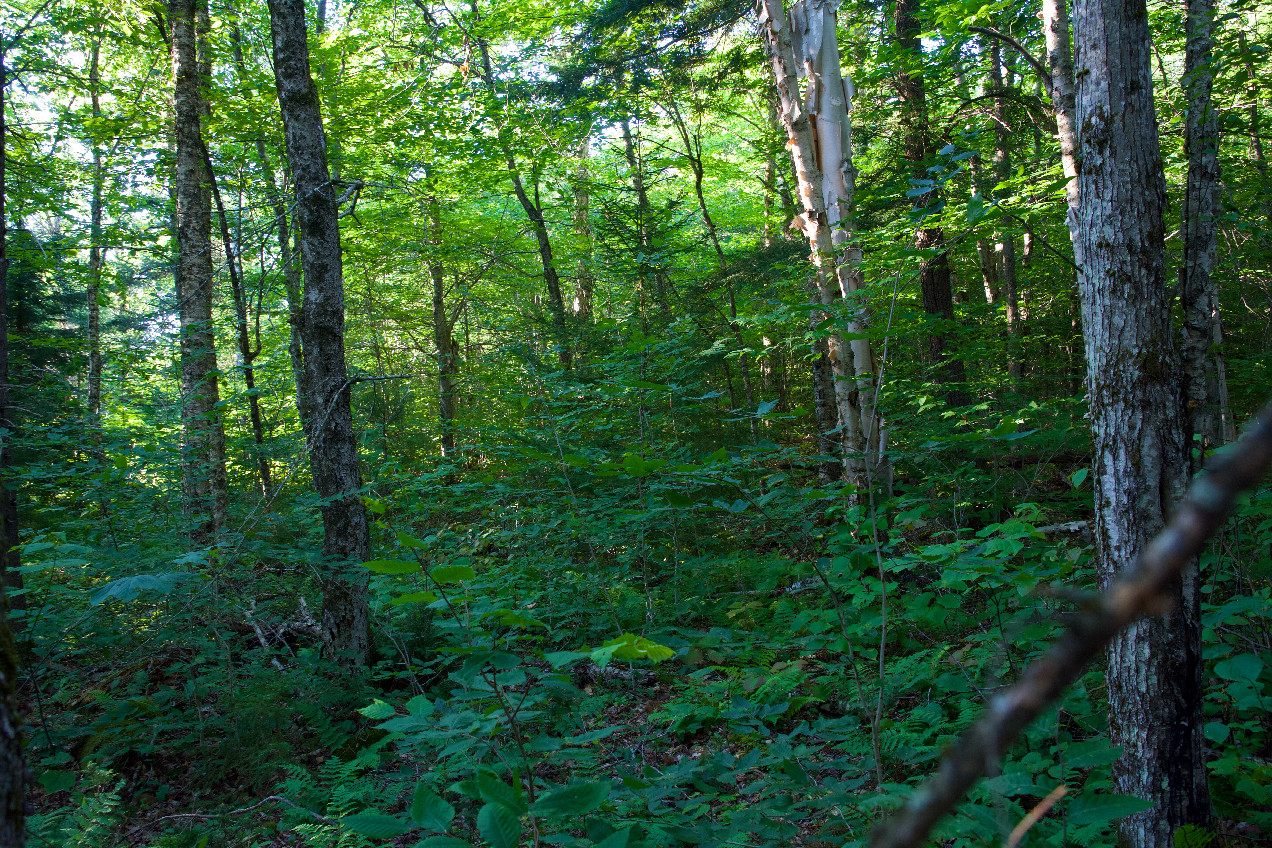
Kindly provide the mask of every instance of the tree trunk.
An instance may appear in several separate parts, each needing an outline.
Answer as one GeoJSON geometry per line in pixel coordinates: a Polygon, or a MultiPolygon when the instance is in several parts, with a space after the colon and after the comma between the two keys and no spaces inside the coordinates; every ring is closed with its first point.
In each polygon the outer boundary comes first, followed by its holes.
{"type": "Polygon", "coordinates": [[[249,332],[247,296],[242,280],[242,269],[239,253],[240,245],[236,245],[230,234],[228,219],[215,175],[210,155],[205,146],[203,153],[211,190],[217,211],[223,248],[231,284],[231,291],[235,309],[236,335],[249,407],[249,418],[254,440],[261,496],[266,499],[272,486],[270,467],[265,451],[264,427],[261,414],[253,364],[261,349],[259,343],[253,348],[249,332]]]}
{"type": "MultiPolygon", "coordinates": [[[[499,129],[499,140],[516,196],[531,225],[537,244],[551,311],[559,362],[564,369],[572,367],[573,358],[568,333],[566,309],[552,247],[536,186],[533,200],[526,191],[516,158],[502,128],[499,129]]],[[[493,96],[496,92],[494,73],[489,54],[489,48],[484,38],[478,36],[477,41],[482,66],[483,78],[493,96]]],[[[471,7],[475,19],[480,20],[476,4],[472,2],[471,7]]]]}
{"type": "MultiPolygon", "coordinates": [[[[902,143],[903,157],[914,166],[916,177],[923,178],[933,148],[926,104],[926,91],[919,40],[920,29],[917,0],[896,0],[893,38],[907,68],[898,75],[897,88],[901,103],[901,119],[904,135],[902,143]]],[[[947,322],[954,320],[952,288],[948,254],[945,249],[943,232],[940,228],[920,226],[915,237],[915,249],[935,253],[920,270],[920,288],[922,307],[929,316],[947,322]]],[[[947,340],[945,329],[934,329],[928,332],[926,343],[929,362],[938,365],[941,383],[960,384],[965,381],[964,364],[946,353],[947,340]]],[[[970,400],[962,389],[947,389],[946,398],[954,406],[966,405],[970,400]]],[[[919,197],[924,206],[935,201],[935,192],[919,197]]]]}
{"type": "Polygon", "coordinates": [[[1214,18],[1214,0],[1185,0],[1186,58],[1184,80],[1187,103],[1185,146],[1188,168],[1182,218],[1183,260],[1180,270],[1180,286],[1183,311],[1183,364],[1187,431],[1185,435],[1193,472],[1200,471],[1206,451],[1234,440],[1235,433],[1228,404],[1224,359],[1217,347],[1222,341],[1218,285],[1213,275],[1217,249],[1217,208],[1219,179],[1217,114],[1211,99],[1213,81],[1211,31],[1214,18]],[[1202,438],[1195,457],[1192,450],[1194,435],[1202,438]]]}
{"type": "Polygon", "coordinates": [[[670,320],[671,314],[662,268],[650,261],[654,253],[652,233],[653,222],[652,211],[644,178],[644,162],[631,129],[630,120],[625,114],[620,123],[624,145],[624,153],[637,202],[636,230],[638,258],[637,262],[638,288],[642,296],[648,296],[651,281],[653,286],[652,296],[664,320],[670,320]]]}
{"type": "MultiPolygon", "coordinates": [[[[8,297],[7,276],[8,270],[6,202],[7,128],[5,121],[5,92],[9,82],[5,46],[0,42],[0,423],[7,432],[0,434],[0,574],[6,596],[6,609],[25,610],[27,606],[22,575],[16,487],[11,480],[12,454],[11,436],[16,430],[11,418],[8,322],[8,297]],[[8,597],[9,592],[19,593],[8,597]]],[[[0,739],[0,758],[11,755],[7,748],[15,743],[6,736],[0,739]]],[[[12,797],[0,790],[0,805],[11,812],[12,797]]],[[[19,841],[11,844],[20,844],[22,818],[20,813],[17,818],[19,841]]],[[[17,798],[21,800],[21,779],[17,778],[17,798]]],[[[0,838],[5,831],[0,822],[0,838]]],[[[20,621],[14,629],[22,629],[20,621]]],[[[16,756],[21,757],[20,748],[16,756]]]]}
{"type": "MultiPolygon", "coordinates": [[[[1082,258],[1079,281],[1088,372],[1087,381],[1094,448],[1097,565],[1104,586],[1120,571],[1131,567],[1164,523],[1166,514],[1184,492],[1188,468],[1170,305],[1164,278],[1164,223],[1165,183],[1153,105],[1148,22],[1144,0],[1076,0],[1074,20],[1078,68],[1077,121],[1082,126],[1078,249],[1082,258]]],[[[1170,848],[1174,831],[1185,823],[1207,827],[1211,820],[1202,737],[1200,623],[1197,567],[1193,565],[1175,588],[1175,607],[1162,617],[1137,622],[1114,639],[1108,654],[1108,685],[1112,744],[1125,747],[1114,768],[1115,791],[1153,801],[1154,809],[1120,820],[1120,844],[1134,848],[1170,848]]]]}
{"type": "Polygon", "coordinates": [[[323,500],[324,554],[328,563],[323,582],[322,636],[328,656],[345,665],[364,666],[370,657],[367,573],[359,564],[369,557],[369,527],[365,507],[358,493],[362,485],[351,411],[351,383],[347,376],[344,343],[344,292],[336,194],[328,173],[318,93],[311,76],[303,0],[269,0],[275,77],[284,126],[287,153],[293,177],[305,284],[299,328],[304,351],[301,392],[306,398],[305,432],[315,489],[323,500]]]}
{"type": "Polygon", "coordinates": [[[1049,77],[1046,81],[1057,125],[1057,134],[1061,151],[1062,168],[1066,179],[1067,223],[1075,255],[1075,263],[1080,269],[1083,263],[1079,251],[1080,240],[1077,229],[1079,194],[1079,182],[1077,174],[1078,146],[1075,80],[1072,50],[1070,40],[1070,20],[1067,0],[1042,0],[1042,11],[1049,77]]]}
{"type": "Polygon", "coordinates": [[[588,162],[590,151],[590,133],[580,141],[575,184],[573,188],[574,200],[574,227],[580,253],[576,263],[576,275],[573,313],[584,323],[590,323],[593,309],[594,279],[591,268],[593,234],[590,219],[590,198],[588,162]]]}
{"type": "MultiPolygon", "coordinates": [[[[1020,348],[1020,313],[1017,286],[1017,267],[1014,236],[1010,231],[1003,231],[995,247],[996,269],[1001,286],[1008,332],[1008,372],[1013,385],[1019,389],[1023,373],[1020,348]]],[[[988,45],[990,56],[990,84],[992,89],[995,144],[993,159],[995,184],[1000,184],[1011,178],[1011,166],[1008,134],[1002,52],[1000,43],[995,39],[988,45]]]]}
{"type": "Polygon", "coordinates": [[[228,507],[228,485],[225,462],[225,439],[218,407],[217,363],[212,315],[213,285],[210,201],[200,122],[206,111],[201,85],[196,34],[197,0],[170,0],[168,10],[174,80],[174,122],[177,157],[175,184],[178,253],[177,276],[182,369],[184,444],[183,468],[188,513],[193,523],[191,538],[195,544],[206,545],[225,526],[228,507]]]}
{"type": "MultiPolygon", "coordinates": [[[[774,75],[774,83],[796,175],[802,211],[798,219],[812,250],[810,258],[816,273],[817,296],[823,307],[843,306],[850,342],[837,329],[827,340],[837,412],[845,450],[845,471],[849,482],[863,489],[886,467],[882,452],[881,423],[875,407],[876,375],[871,347],[865,331],[868,317],[861,295],[860,250],[850,243],[852,193],[855,182],[849,119],[852,85],[840,75],[834,6],[824,0],[802,0],[786,15],[779,0],[762,0],[757,9],[758,22],[774,75]],[[808,84],[817,93],[805,101],[798,80],[810,70],[817,77],[808,84]]],[[[819,325],[827,314],[812,313],[819,325]]]]}
{"type": "MultiPolygon", "coordinates": [[[[101,394],[102,366],[100,328],[100,295],[104,261],[104,251],[102,243],[102,227],[105,168],[100,146],[95,140],[92,145],[93,165],[93,180],[90,207],[90,242],[86,304],[88,313],[87,336],[89,360],[87,410],[89,419],[90,437],[95,447],[100,448],[102,438],[101,421],[101,394]]],[[[101,41],[100,34],[93,44],[90,58],[89,81],[91,108],[94,119],[101,118],[99,65],[101,41]]]]}
{"type": "Polygon", "coordinates": [[[455,400],[455,386],[458,375],[458,347],[453,338],[454,322],[446,308],[445,299],[444,270],[440,255],[442,243],[441,232],[440,205],[436,197],[428,197],[428,213],[431,230],[430,243],[434,251],[429,267],[432,287],[432,298],[434,341],[437,352],[438,372],[440,442],[442,457],[451,457],[455,450],[454,423],[456,415],[455,400]]]}

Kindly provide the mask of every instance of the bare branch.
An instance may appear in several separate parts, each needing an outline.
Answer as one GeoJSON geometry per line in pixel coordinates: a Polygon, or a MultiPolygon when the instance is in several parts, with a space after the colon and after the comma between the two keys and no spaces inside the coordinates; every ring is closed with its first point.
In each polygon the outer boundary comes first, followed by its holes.
{"type": "Polygon", "coordinates": [[[1038,59],[1016,38],[995,28],[974,26],[969,26],[968,31],[975,33],[985,35],[1001,40],[1020,53],[1037,74],[1050,95],[1052,87],[1051,75],[1045,65],[1038,59]]]}
{"type": "Polygon", "coordinates": [[[1161,613],[1172,597],[1172,587],[1189,564],[1193,562],[1211,533],[1221,525],[1238,494],[1256,484],[1272,464],[1272,402],[1248,426],[1239,442],[1213,456],[1210,468],[1196,479],[1164,530],[1147,547],[1138,562],[1072,618],[1068,627],[1047,653],[1029,666],[1018,683],[996,698],[978,723],[964,733],[943,760],[939,771],[922,786],[895,816],[875,831],[872,848],[912,848],[923,844],[932,827],[958,803],[972,784],[1000,762],[1021,731],[1063,692],[1121,629],[1141,617],[1161,613]]]}

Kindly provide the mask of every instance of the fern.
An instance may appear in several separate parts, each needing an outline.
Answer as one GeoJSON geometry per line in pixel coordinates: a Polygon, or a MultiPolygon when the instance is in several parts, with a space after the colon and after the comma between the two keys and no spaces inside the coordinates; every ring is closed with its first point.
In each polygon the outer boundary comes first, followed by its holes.
{"type": "Polygon", "coordinates": [[[28,820],[28,830],[35,844],[56,845],[65,848],[98,848],[113,842],[109,835],[119,822],[120,791],[125,783],[122,779],[116,781],[114,773],[107,769],[94,769],[85,775],[85,784],[83,789],[74,793],[70,805],[46,814],[31,816],[28,820]]]}

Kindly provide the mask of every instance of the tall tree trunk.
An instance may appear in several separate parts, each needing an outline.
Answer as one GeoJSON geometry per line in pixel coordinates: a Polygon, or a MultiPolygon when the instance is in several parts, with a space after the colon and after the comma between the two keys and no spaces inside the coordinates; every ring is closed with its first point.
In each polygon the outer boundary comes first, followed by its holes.
{"type": "Polygon", "coordinates": [[[454,321],[447,309],[445,301],[444,267],[441,260],[442,243],[440,205],[435,195],[428,198],[428,217],[431,230],[430,244],[434,252],[429,264],[432,289],[433,326],[438,365],[439,416],[441,453],[443,457],[451,457],[455,450],[454,423],[456,415],[456,398],[455,387],[458,375],[459,358],[458,346],[453,338],[454,321]]]}
{"type": "Polygon", "coordinates": [[[1081,269],[1080,240],[1077,228],[1079,206],[1078,143],[1075,80],[1070,31],[1069,0],[1042,0],[1042,8],[1048,72],[1045,82],[1052,102],[1061,154],[1063,172],[1066,178],[1067,223],[1075,255],[1075,264],[1081,269]]]}
{"type": "Polygon", "coordinates": [[[574,225],[575,235],[579,242],[579,256],[576,263],[576,275],[573,313],[584,323],[590,323],[593,309],[594,279],[591,267],[593,247],[593,234],[590,218],[590,194],[588,165],[591,138],[589,133],[584,136],[580,143],[574,188],[574,225]]]}
{"type": "MultiPolygon", "coordinates": [[[[12,479],[12,434],[17,431],[11,418],[8,324],[8,297],[7,276],[8,270],[6,202],[7,128],[5,121],[6,91],[9,80],[6,59],[6,44],[0,40],[0,423],[7,432],[0,433],[0,574],[5,592],[17,592],[6,599],[5,610],[12,609],[26,610],[26,604],[20,558],[20,546],[16,487],[12,479]]],[[[0,761],[13,756],[8,747],[18,743],[6,736],[0,736],[0,761]]],[[[13,799],[0,785],[0,805],[10,804],[13,799]]],[[[15,778],[17,797],[21,800],[21,777],[15,778]]],[[[22,819],[20,812],[16,820],[20,839],[22,819]]],[[[5,833],[0,823],[0,838],[5,833]]],[[[21,758],[20,748],[16,755],[21,758]]]]}
{"type": "MultiPolygon", "coordinates": [[[[1019,388],[1023,373],[1020,348],[1020,312],[1017,285],[1017,266],[1014,235],[1009,231],[1003,231],[995,247],[996,269],[1001,286],[1008,332],[1008,372],[1013,385],[1019,388]]],[[[995,39],[990,42],[990,84],[992,89],[995,144],[993,159],[995,183],[1000,184],[1011,178],[1011,171],[1006,106],[1002,51],[1000,43],[995,39]]]]}
{"type": "Polygon", "coordinates": [[[260,493],[266,499],[272,486],[270,467],[265,451],[264,429],[255,379],[255,370],[253,364],[261,349],[259,343],[253,348],[249,328],[247,295],[242,280],[242,268],[239,251],[242,247],[231,238],[228,219],[209,153],[205,145],[203,153],[211,190],[217,211],[223,248],[231,284],[232,299],[235,307],[236,338],[242,365],[243,376],[249,407],[249,418],[254,440],[259,477],[260,493]]]}
{"type": "MultiPolygon", "coordinates": [[[[102,365],[100,327],[100,297],[104,260],[104,249],[102,243],[102,228],[105,169],[101,147],[95,140],[92,145],[93,165],[93,180],[90,207],[90,242],[86,304],[88,313],[87,336],[89,359],[87,408],[91,438],[95,447],[100,447],[102,437],[101,424],[101,399],[102,365]]],[[[90,103],[94,119],[101,118],[99,64],[101,40],[100,33],[92,45],[89,73],[90,103]]]]}
{"type": "Polygon", "coordinates": [[[293,177],[304,274],[304,291],[300,331],[304,354],[302,391],[309,414],[304,421],[313,483],[323,502],[324,551],[328,569],[323,579],[322,637],[329,656],[343,664],[362,666],[370,659],[369,609],[367,601],[367,572],[358,565],[369,557],[369,527],[365,507],[358,493],[362,486],[351,408],[351,383],[347,376],[344,342],[345,304],[336,194],[328,172],[319,97],[310,72],[304,0],[269,0],[275,77],[284,126],[287,154],[293,177]]]}
{"type": "MultiPolygon", "coordinates": [[[[1184,491],[1188,468],[1175,349],[1164,269],[1164,208],[1166,191],[1153,102],[1148,21],[1144,0],[1076,0],[1074,18],[1078,76],[1076,106],[1081,135],[1080,205],[1076,229],[1082,258],[1079,281],[1088,372],[1087,381],[1094,448],[1097,566],[1106,586],[1121,569],[1130,568],[1165,522],[1165,516],[1184,491]]],[[[1195,563],[1175,588],[1175,606],[1162,617],[1137,622],[1116,637],[1108,653],[1108,686],[1112,743],[1124,749],[1114,768],[1115,791],[1153,801],[1154,809],[1120,820],[1120,844],[1134,848],[1170,848],[1174,831],[1187,823],[1207,827],[1211,819],[1202,736],[1201,637],[1197,567],[1195,563]]]]}
{"type": "Polygon", "coordinates": [[[1212,102],[1213,77],[1211,32],[1214,19],[1214,0],[1185,0],[1185,28],[1187,37],[1184,82],[1188,102],[1184,144],[1188,165],[1182,224],[1184,247],[1179,279],[1183,312],[1183,369],[1185,381],[1186,437],[1193,472],[1200,471],[1205,450],[1233,441],[1235,431],[1228,406],[1224,359],[1217,347],[1222,341],[1218,285],[1213,275],[1217,250],[1217,208],[1219,179],[1217,114],[1212,102]],[[1200,436],[1202,443],[1194,458],[1192,450],[1194,436],[1200,436]]]}
{"type": "Polygon", "coordinates": [[[818,297],[823,307],[842,308],[850,340],[837,330],[827,338],[837,411],[845,449],[845,471],[849,482],[862,488],[877,480],[887,466],[882,453],[881,421],[875,408],[876,376],[873,354],[866,332],[867,312],[861,299],[860,250],[850,242],[852,194],[855,182],[849,118],[852,87],[840,74],[834,5],[824,0],[802,0],[786,15],[779,0],[764,0],[757,6],[758,22],[774,75],[775,88],[797,178],[802,209],[799,221],[812,250],[818,297]],[[806,102],[798,81],[808,68],[817,77],[807,83],[817,93],[806,102]]]}
{"type": "MultiPolygon", "coordinates": [[[[525,189],[521,172],[505,132],[501,126],[498,134],[507,169],[513,184],[514,192],[528,219],[538,247],[545,283],[548,293],[559,362],[564,369],[572,368],[573,358],[568,331],[567,313],[552,246],[542,208],[536,181],[533,200],[525,189]]],[[[492,96],[496,94],[496,82],[486,40],[480,36],[476,39],[481,61],[483,77],[492,96]]],[[[480,17],[475,0],[470,5],[474,18],[480,22],[480,17]]]]}
{"type": "Polygon", "coordinates": [[[652,232],[653,223],[652,208],[649,202],[645,176],[644,161],[631,128],[630,118],[625,115],[620,120],[624,149],[624,156],[628,166],[633,189],[637,199],[637,213],[636,228],[638,259],[637,263],[638,287],[642,296],[649,296],[651,282],[653,287],[652,296],[664,320],[671,320],[671,311],[662,268],[651,261],[654,251],[652,232]]]}
{"type": "MultiPolygon", "coordinates": [[[[303,350],[300,335],[301,312],[303,301],[301,276],[293,249],[287,209],[282,194],[275,181],[274,171],[269,159],[264,138],[258,135],[254,141],[257,160],[265,183],[266,195],[274,216],[272,223],[279,249],[279,261],[283,271],[289,311],[289,356],[296,392],[298,413],[303,427],[308,415],[304,393],[300,388],[303,381],[303,350]]],[[[235,64],[240,80],[246,80],[248,76],[242,45],[242,38],[236,9],[230,7],[232,48],[235,64]]]]}
{"type": "MultiPolygon", "coordinates": [[[[911,163],[917,177],[923,178],[933,147],[926,100],[926,91],[919,40],[918,0],[897,0],[894,13],[895,42],[906,66],[897,78],[897,88],[901,103],[901,119],[904,135],[902,145],[904,158],[911,163]]],[[[952,285],[948,254],[944,242],[944,235],[940,227],[921,226],[915,237],[916,250],[934,253],[920,271],[920,288],[922,307],[928,315],[949,323],[954,320],[952,285]]],[[[940,381],[949,384],[962,384],[965,380],[965,370],[961,360],[949,356],[946,350],[947,341],[944,329],[934,329],[927,334],[927,352],[929,361],[939,366],[940,381]]],[[[947,400],[954,406],[966,405],[970,400],[963,389],[946,389],[947,400]]],[[[920,202],[926,205],[935,201],[934,193],[920,197],[920,202]]]]}
{"type": "Polygon", "coordinates": [[[218,407],[217,362],[212,318],[213,284],[210,201],[200,122],[206,111],[201,85],[196,33],[199,0],[170,0],[168,10],[174,80],[174,122],[177,157],[175,185],[178,253],[177,288],[181,334],[184,443],[183,469],[189,514],[193,522],[192,542],[206,545],[225,526],[228,509],[228,484],[225,461],[225,438],[218,407]]]}

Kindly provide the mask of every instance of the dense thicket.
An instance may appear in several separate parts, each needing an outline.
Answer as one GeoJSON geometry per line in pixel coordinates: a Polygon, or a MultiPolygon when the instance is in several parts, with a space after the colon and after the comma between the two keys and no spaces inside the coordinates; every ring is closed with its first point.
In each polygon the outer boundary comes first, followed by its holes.
{"type": "MultiPolygon", "coordinates": [[[[100,846],[556,845],[625,848],[866,844],[871,827],[912,792],[946,746],[1114,568],[1105,517],[1122,515],[1130,538],[1159,522],[1186,476],[1265,401],[1272,374],[1272,186],[1267,160],[1272,10],[1257,2],[1150,4],[1151,64],[1128,102],[1151,109],[1161,158],[1137,158],[1146,213],[1097,188],[1102,144],[1087,45],[1074,72],[1067,8],[1053,0],[846,2],[837,11],[838,87],[809,95],[775,86],[771,15],[732,3],[338,0],[290,0],[177,0],[167,3],[0,0],[8,372],[0,498],[18,497],[7,576],[17,687],[31,772],[29,844],[100,846]],[[1116,267],[1109,279],[1123,301],[1101,317],[1079,270],[1116,267]],[[1130,453],[1129,466],[1154,483],[1120,490],[1102,472],[1130,453]],[[1143,312],[1155,345],[1127,354],[1131,317],[1143,312]],[[839,179],[831,195],[809,194],[811,170],[839,179]],[[816,111],[799,129],[791,104],[816,111]]],[[[1178,845],[1258,844],[1272,824],[1272,498],[1250,495],[1202,558],[1192,607],[1203,718],[1158,745],[1199,747],[1216,816],[1166,835],[1178,845]]],[[[1000,844],[1034,805],[1064,784],[1068,795],[1015,844],[1104,845],[1145,802],[1116,792],[1108,708],[1134,684],[1098,665],[1044,717],[938,833],[942,845],[1000,844]]]]}

